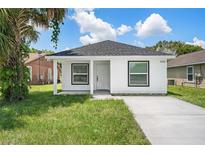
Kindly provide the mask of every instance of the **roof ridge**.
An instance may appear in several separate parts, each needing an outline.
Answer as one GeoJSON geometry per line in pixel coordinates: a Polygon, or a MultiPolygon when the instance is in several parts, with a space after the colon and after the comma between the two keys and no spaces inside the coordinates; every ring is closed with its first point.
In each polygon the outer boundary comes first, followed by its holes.
{"type": "MultiPolygon", "coordinates": [[[[110,40],[105,40],[103,41],[97,42],[90,44],[84,45],[79,47],[71,48],[73,49],[63,50],[66,51],[70,51],[82,48],[84,47],[96,45],[96,44],[108,41],[112,41],[110,40]]],[[[114,42],[113,40],[112,42],[114,42]]],[[[61,52],[63,52],[62,50],[61,52]]]]}
{"type": "Polygon", "coordinates": [[[85,45],[78,47],[66,50],[63,51],[67,51],[72,50],[70,51],[84,47],[91,46],[101,43],[106,42],[111,42],[119,44],[122,44],[127,46],[131,46],[137,48],[145,49],[148,50],[146,48],[135,46],[136,45],[127,44],[123,42],[119,42],[111,40],[102,40],[104,41],[97,42],[90,44],[85,45]]]}
{"type": "Polygon", "coordinates": [[[105,41],[98,42],[91,44],[86,45],[79,47],[67,50],[66,50],[52,54],[51,56],[55,56],[56,55],[61,56],[59,55],[74,56],[74,55],[83,56],[89,55],[91,56],[96,55],[94,56],[100,55],[109,56],[113,55],[117,56],[122,55],[171,55],[173,54],[164,53],[166,52],[157,51],[145,48],[136,46],[131,44],[127,44],[123,42],[119,42],[111,40],[103,40],[105,41]]]}
{"type": "Polygon", "coordinates": [[[200,53],[205,52],[205,48],[204,50],[196,51],[184,54],[180,55],[177,57],[175,58],[187,56],[188,54],[188,56],[193,54],[197,54],[200,53]]]}

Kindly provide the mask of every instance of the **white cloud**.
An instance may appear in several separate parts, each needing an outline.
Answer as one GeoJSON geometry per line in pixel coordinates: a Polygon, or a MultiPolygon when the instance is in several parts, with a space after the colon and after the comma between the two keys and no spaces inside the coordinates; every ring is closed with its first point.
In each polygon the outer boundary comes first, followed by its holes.
{"type": "Polygon", "coordinates": [[[193,42],[186,42],[186,44],[196,45],[200,46],[205,49],[205,40],[201,40],[196,37],[194,37],[193,40],[193,42]]]}
{"type": "Polygon", "coordinates": [[[53,28],[48,28],[48,29],[41,27],[36,27],[35,25],[35,30],[40,33],[48,31],[51,31],[52,29],[53,28]]]}
{"type": "Polygon", "coordinates": [[[140,37],[144,38],[146,37],[160,35],[170,33],[172,30],[168,25],[166,20],[158,14],[155,13],[151,14],[143,23],[141,20],[137,22],[135,28],[137,32],[137,36],[140,37]]]}
{"type": "Polygon", "coordinates": [[[64,51],[65,50],[69,50],[70,48],[69,47],[65,47],[64,51]]]}
{"type": "Polygon", "coordinates": [[[136,46],[138,46],[144,48],[145,46],[145,44],[143,42],[135,40],[134,42],[136,46]]]}
{"type": "Polygon", "coordinates": [[[116,33],[115,31],[110,24],[106,22],[101,19],[96,17],[93,10],[88,10],[76,9],[73,18],[78,24],[80,27],[80,31],[82,34],[87,33],[89,33],[85,35],[80,37],[80,40],[83,45],[91,43],[93,43],[107,39],[114,40],[116,40],[116,33]]]}
{"type": "Polygon", "coordinates": [[[86,12],[90,12],[94,11],[94,8],[76,8],[75,11],[78,12],[76,11],[80,12],[85,11],[86,12]]]}
{"type": "Polygon", "coordinates": [[[30,20],[28,23],[28,25],[29,25],[34,27],[34,31],[35,30],[40,33],[43,32],[47,31],[51,31],[53,29],[49,27],[47,28],[41,26],[37,26],[36,24],[31,22],[30,20]]]}
{"type": "Polygon", "coordinates": [[[118,35],[122,35],[132,30],[131,26],[128,26],[123,24],[118,28],[117,29],[117,33],[118,35]]]}
{"type": "Polygon", "coordinates": [[[125,25],[122,28],[122,24],[121,27],[117,29],[113,28],[111,24],[102,20],[102,19],[96,17],[93,9],[75,9],[75,12],[73,16],[72,17],[73,21],[74,19],[80,27],[80,33],[84,35],[80,37],[80,41],[83,45],[90,44],[105,40],[116,40],[116,39],[118,35],[122,35],[127,32],[129,31],[130,27],[125,25]]]}

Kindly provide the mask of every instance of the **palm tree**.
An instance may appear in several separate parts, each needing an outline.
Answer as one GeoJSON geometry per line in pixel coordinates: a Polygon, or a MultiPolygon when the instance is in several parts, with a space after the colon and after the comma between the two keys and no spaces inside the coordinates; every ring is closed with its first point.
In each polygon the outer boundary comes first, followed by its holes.
{"type": "Polygon", "coordinates": [[[60,31],[59,25],[62,23],[64,18],[66,14],[66,9],[0,9],[0,71],[0,75],[1,91],[4,98],[11,101],[14,100],[19,100],[24,98],[28,93],[28,77],[29,79],[28,69],[25,67],[24,62],[25,57],[28,56],[29,49],[28,46],[31,42],[36,42],[38,38],[38,32],[36,31],[36,27],[42,27],[46,29],[50,27],[53,28],[53,34],[51,40],[57,45],[58,36],[60,31]]]}

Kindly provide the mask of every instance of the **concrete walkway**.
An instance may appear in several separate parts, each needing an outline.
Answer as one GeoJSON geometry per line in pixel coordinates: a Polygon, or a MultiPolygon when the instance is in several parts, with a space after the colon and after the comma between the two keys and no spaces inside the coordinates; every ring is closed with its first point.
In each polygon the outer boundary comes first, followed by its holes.
{"type": "Polygon", "coordinates": [[[108,96],[102,97],[101,95],[101,99],[114,98],[120,99],[119,98],[123,99],[133,113],[136,120],[151,143],[152,144],[205,144],[205,109],[178,99],[167,96],[126,96],[118,97],[108,96]]]}

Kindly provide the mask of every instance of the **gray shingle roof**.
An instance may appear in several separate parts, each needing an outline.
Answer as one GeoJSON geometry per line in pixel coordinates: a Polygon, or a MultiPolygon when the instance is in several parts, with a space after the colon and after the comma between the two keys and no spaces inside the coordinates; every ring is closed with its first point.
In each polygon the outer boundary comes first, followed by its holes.
{"type": "Polygon", "coordinates": [[[195,52],[187,54],[181,55],[176,58],[172,60],[168,61],[168,67],[173,67],[184,66],[200,63],[205,63],[205,50],[203,50],[201,51],[195,52]]]}
{"type": "Polygon", "coordinates": [[[88,45],[77,48],[72,49],[60,52],[50,55],[51,56],[120,56],[139,55],[147,55],[156,56],[171,55],[169,54],[157,51],[153,51],[145,48],[142,48],[131,45],[126,44],[107,40],[108,41],[104,41],[88,45]]]}

